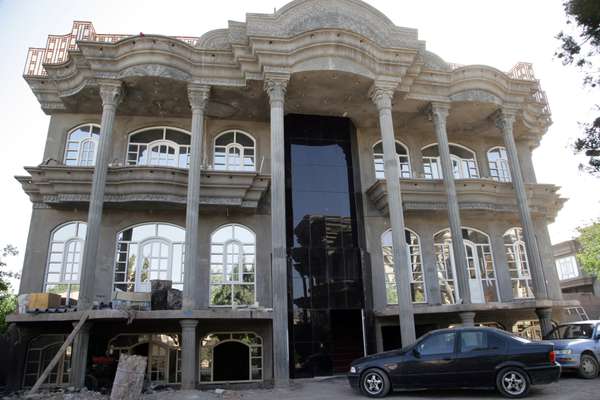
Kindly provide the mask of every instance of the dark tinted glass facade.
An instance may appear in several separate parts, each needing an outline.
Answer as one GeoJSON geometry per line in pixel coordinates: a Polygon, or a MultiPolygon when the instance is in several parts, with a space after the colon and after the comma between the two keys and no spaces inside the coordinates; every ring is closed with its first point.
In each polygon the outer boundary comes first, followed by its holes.
{"type": "Polygon", "coordinates": [[[351,142],[353,127],[349,119],[342,118],[289,115],[285,119],[287,207],[287,238],[290,258],[289,271],[290,344],[292,376],[296,378],[319,375],[327,375],[337,372],[346,372],[351,359],[362,355],[362,332],[361,311],[364,301],[361,273],[361,250],[358,242],[356,207],[353,194],[354,190],[351,142]]]}

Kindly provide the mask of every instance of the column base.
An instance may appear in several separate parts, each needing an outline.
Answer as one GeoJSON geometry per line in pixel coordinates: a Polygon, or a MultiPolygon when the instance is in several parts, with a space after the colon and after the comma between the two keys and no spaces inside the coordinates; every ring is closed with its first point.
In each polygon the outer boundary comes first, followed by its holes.
{"type": "Polygon", "coordinates": [[[542,336],[543,337],[549,334],[554,327],[552,323],[552,308],[536,308],[535,312],[539,319],[542,336]]]}
{"type": "Polygon", "coordinates": [[[475,325],[474,321],[476,314],[475,312],[460,312],[459,315],[461,319],[461,325],[464,326],[468,327],[472,327],[475,325]]]}

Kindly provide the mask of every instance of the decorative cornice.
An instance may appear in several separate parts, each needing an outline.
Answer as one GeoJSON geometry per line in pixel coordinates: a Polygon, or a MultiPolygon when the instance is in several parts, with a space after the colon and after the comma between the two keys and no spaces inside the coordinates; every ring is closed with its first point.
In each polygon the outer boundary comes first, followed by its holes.
{"type": "Polygon", "coordinates": [[[190,84],[188,87],[188,96],[191,108],[193,112],[202,112],[206,111],[208,104],[211,86],[205,85],[190,84]]]}

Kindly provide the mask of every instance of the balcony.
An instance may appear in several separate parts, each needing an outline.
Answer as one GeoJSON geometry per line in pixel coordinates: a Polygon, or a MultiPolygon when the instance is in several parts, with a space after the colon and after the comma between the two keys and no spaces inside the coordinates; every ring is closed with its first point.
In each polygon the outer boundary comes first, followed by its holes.
{"type": "MultiPolygon", "coordinates": [[[[158,206],[176,208],[184,208],[186,204],[188,171],[182,168],[134,166],[109,168],[104,201],[107,206],[158,206]]],[[[30,175],[16,177],[33,203],[39,203],[51,206],[70,206],[88,203],[92,186],[93,168],[45,165],[25,168],[30,175]]],[[[234,207],[251,211],[256,210],[270,183],[270,176],[253,172],[233,171],[203,171],[201,179],[201,191],[200,204],[202,208],[234,207]]]]}
{"type": "MultiPolygon", "coordinates": [[[[465,179],[456,181],[456,186],[460,210],[481,210],[485,211],[518,213],[516,197],[512,183],[499,182],[487,179],[465,179]]],[[[447,210],[447,197],[444,185],[442,180],[411,179],[401,179],[402,198],[405,211],[434,210],[447,210]]],[[[530,184],[526,186],[531,213],[544,215],[553,218],[566,200],[558,194],[558,186],[546,184],[530,184]]],[[[382,215],[388,216],[387,186],[385,180],[379,179],[366,191],[367,195],[382,215]]]]}

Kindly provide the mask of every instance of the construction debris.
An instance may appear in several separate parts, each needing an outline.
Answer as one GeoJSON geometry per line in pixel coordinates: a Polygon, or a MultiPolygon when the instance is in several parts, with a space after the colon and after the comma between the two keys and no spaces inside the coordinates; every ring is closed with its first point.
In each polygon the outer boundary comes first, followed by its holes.
{"type": "Polygon", "coordinates": [[[172,280],[151,280],[151,306],[152,310],[164,310],[168,309],[168,292],[172,286],[172,280]]]}
{"type": "Polygon", "coordinates": [[[115,291],[113,295],[112,305],[112,309],[128,311],[126,310],[151,311],[151,293],[141,292],[135,292],[115,291]]]}
{"type": "Polygon", "coordinates": [[[121,354],[119,361],[118,366],[113,385],[110,400],[137,400],[141,399],[141,394],[143,387],[147,361],[147,357],[142,356],[121,354]]]}

